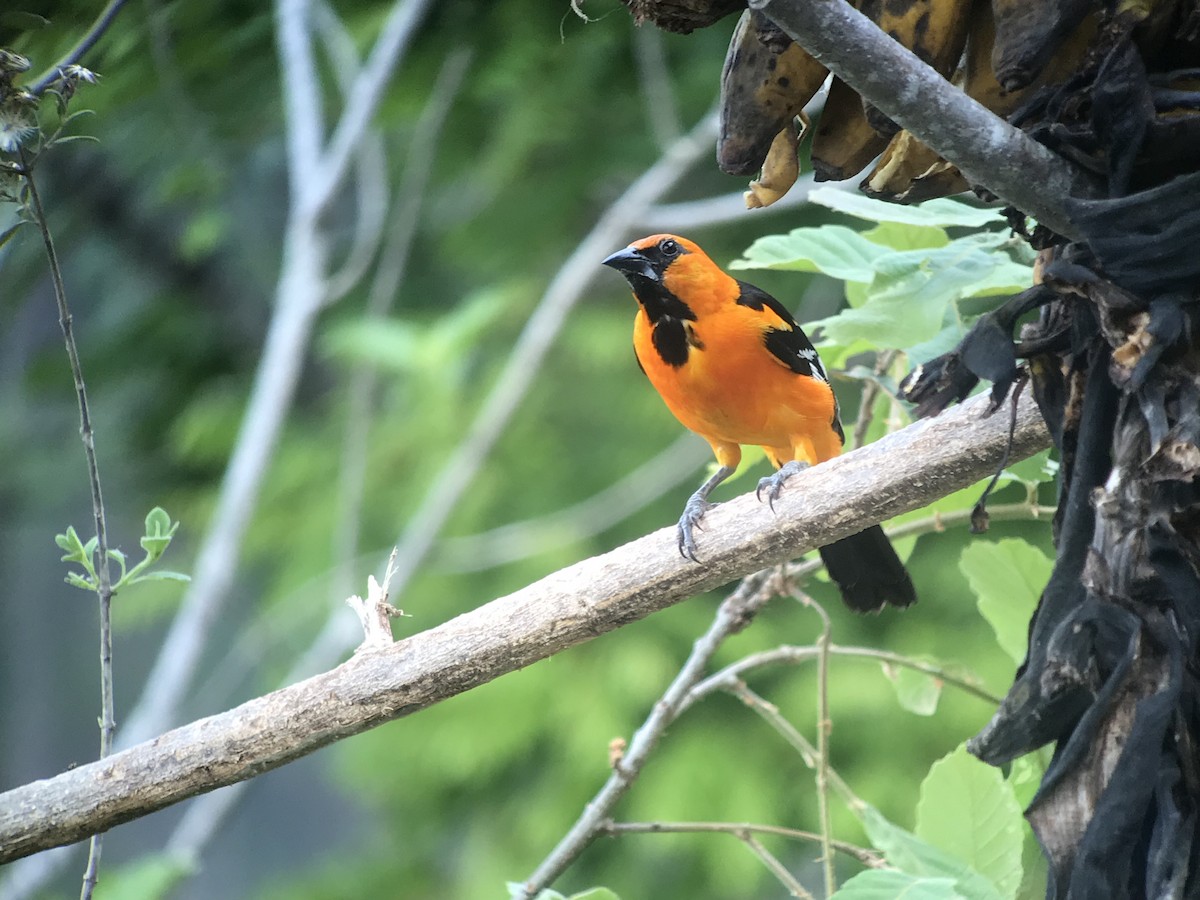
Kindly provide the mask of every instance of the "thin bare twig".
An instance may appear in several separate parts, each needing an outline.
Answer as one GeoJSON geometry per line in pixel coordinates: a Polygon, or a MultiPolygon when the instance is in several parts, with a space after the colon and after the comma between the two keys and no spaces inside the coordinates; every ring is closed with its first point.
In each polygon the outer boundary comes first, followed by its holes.
{"type": "Polygon", "coordinates": [[[347,104],[333,132],[319,167],[311,174],[314,180],[313,193],[322,209],[336,196],[337,188],[346,175],[350,161],[357,151],[390,81],[390,76],[403,58],[430,5],[432,0],[397,0],[384,24],[366,61],[347,94],[347,104]]]}
{"type": "Polygon", "coordinates": [[[859,414],[853,431],[852,446],[857,447],[862,446],[866,441],[866,435],[874,419],[875,412],[874,408],[876,399],[882,389],[878,379],[890,366],[898,354],[898,350],[882,350],[877,357],[874,368],[875,378],[866,380],[863,386],[859,408],[859,414]]]}
{"type": "Polygon", "coordinates": [[[815,900],[812,894],[803,887],[777,858],[766,849],[764,845],[752,834],[748,832],[735,834],[764,864],[788,890],[791,896],[805,900],[815,900]]]}
{"type": "MultiPolygon", "coordinates": [[[[820,654],[818,646],[783,645],[743,657],[698,683],[687,700],[685,708],[719,690],[728,690],[748,673],[756,669],[772,665],[794,665],[818,659],[820,654]]],[[[870,659],[883,664],[906,668],[926,674],[990,704],[997,705],[1000,699],[979,685],[941,666],[892,652],[873,648],[838,645],[831,643],[828,648],[829,655],[834,656],[870,659]]]]}
{"type": "Polygon", "coordinates": [[[655,28],[635,27],[631,28],[634,57],[647,125],[660,151],[664,151],[683,134],[682,123],[666,60],[662,32],[655,28]]]}
{"type": "MultiPolygon", "coordinates": [[[[386,243],[368,293],[365,316],[368,320],[381,321],[389,313],[401,289],[444,124],[467,74],[473,54],[470,49],[454,51],[444,62],[429,97],[417,121],[400,182],[392,203],[393,217],[386,243]]],[[[376,370],[360,363],[352,370],[348,391],[349,399],[339,474],[338,508],[334,555],[341,572],[337,582],[339,593],[349,591],[354,575],[354,560],[358,557],[361,510],[366,488],[366,476],[371,421],[378,381],[376,370]]],[[[395,593],[403,592],[403,583],[395,593]]]]}
{"type": "Polygon", "coordinates": [[[822,850],[822,866],[826,898],[832,897],[837,888],[832,846],[833,836],[829,800],[829,748],[832,725],[832,719],[829,708],[828,685],[828,676],[832,623],[826,610],[809,596],[794,585],[789,585],[791,592],[803,605],[815,611],[821,620],[822,629],[815,646],[817,653],[817,751],[816,786],[822,850]]]}
{"type": "MultiPolygon", "coordinates": [[[[96,532],[96,588],[99,604],[100,681],[101,694],[100,759],[111,753],[115,728],[111,615],[112,588],[105,511],[89,404],[63,278],[51,232],[34,176],[33,161],[23,147],[19,147],[23,175],[28,191],[30,211],[42,237],[58,309],[60,329],[63,335],[75,388],[80,417],[80,432],[84,449],[91,495],[94,525],[96,532]]],[[[102,850],[102,833],[91,836],[88,859],[81,889],[81,900],[90,900],[97,882],[102,850]]]]}
{"type": "Polygon", "coordinates": [[[601,825],[607,820],[614,806],[629,789],[665,731],[677,717],[682,702],[688,691],[700,680],[709,661],[727,637],[743,629],[778,591],[772,572],[761,572],[744,579],[735,591],[722,603],[709,630],[696,641],[687,660],[633,737],[624,755],[596,796],[589,802],[576,822],[524,884],[524,891],[513,900],[531,900],[556,879],[595,838],[601,825]]]}
{"type": "MultiPolygon", "coordinates": [[[[820,755],[818,749],[782,715],[777,707],[739,681],[729,685],[726,690],[738,698],[762,718],[795,749],[806,765],[815,771],[819,767],[820,755]]],[[[827,782],[838,792],[844,803],[857,813],[867,806],[832,767],[826,767],[827,782]]]]}
{"type": "Polygon", "coordinates": [[[78,63],[83,57],[100,39],[108,29],[127,0],[110,0],[86,33],[61,59],[36,79],[28,89],[36,96],[41,96],[49,86],[59,78],[63,69],[78,63]]]}
{"type": "MultiPolygon", "coordinates": [[[[638,834],[736,833],[741,832],[776,836],[812,843],[821,843],[822,835],[812,832],[775,825],[738,822],[708,822],[704,821],[664,822],[617,822],[609,820],[601,824],[599,834],[607,836],[638,834]]],[[[864,866],[870,868],[879,868],[887,865],[884,857],[876,851],[847,842],[834,839],[831,843],[833,850],[851,857],[864,866]]]]}
{"type": "MultiPolygon", "coordinates": [[[[382,137],[378,128],[364,129],[361,142],[354,157],[356,209],[354,233],[347,256],[338,270],[329,276],[326,282],[324,304],[331,304],[340,299],[361,282],[375,257],[381,241],[388,212],[388,186],[386,158],[382,137]]],[[[313,9],[313,19],[315,30],[322,40],[344,102],[348,100],[356,77],[361,68],[354,42],[341,19],[327,2],[317,2],[313,9]]]]}

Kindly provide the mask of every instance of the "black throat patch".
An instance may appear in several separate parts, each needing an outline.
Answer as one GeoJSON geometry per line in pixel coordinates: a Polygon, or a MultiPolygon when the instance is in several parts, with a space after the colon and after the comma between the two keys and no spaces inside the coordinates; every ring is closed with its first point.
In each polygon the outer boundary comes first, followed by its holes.
{"type": "Polygon", "coordinates": [[[687,362],[690,350],[687,329],[683,321],[677,318],[663,317],[653,326],[652,343],[660,358],[668,365],[675,368],[681,367],[687,362]]]}
{"type": "Polygon", "coordinates": [[[657,281],[635,275],[629,279],[636,297],[652,326],[652,343],[660,358],[669,366],[678,368],[687,362],[691,346],[696,344],[685,322],[696,321],[696,315],[686,304],[657,281]]]}

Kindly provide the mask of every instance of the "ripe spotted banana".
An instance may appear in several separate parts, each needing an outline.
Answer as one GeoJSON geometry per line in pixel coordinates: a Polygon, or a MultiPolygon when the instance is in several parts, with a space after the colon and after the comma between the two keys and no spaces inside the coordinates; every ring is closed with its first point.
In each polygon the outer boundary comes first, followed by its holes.
{"type": "Polygon", "coordinates": [[[886,147],[888,140],[876,132],[867,121],[860,98],[853,88],[835,77],[832,81],[828,97],[814,133],[811,155],[816,181],[847,179],[857,174],[886,147]]]}
{"type": "MultiPolygon", "coordinates": [[[[858,8],[887,34],[910,50],[944,77],[949,78],[955,70],[962,55],[967,36],[972,0],[863,0],[858,8]]],[[[869,122],[884,136],[891,138],[900,128],[869,103],[864,101],[869,122]]],[[[1029,0],[1029,2],[1044,2],[1044,0],[1029,0]]]]}
{"type": "Polygon", "coordinates": [[[971,186],[956,168],[907,131],[900,131],[891,140],[877,165],[859,187],[870,196],[898,203],[917,203],[930,198],[947,196],[969,190],[971,186]]]}
{"type": "Polygon", "coordinates": [[[800,135],[793,121],[786,124],[772,142],[758,179],[751,182],[743,198],[748,209],[764,208],[782,198],[795,183],[799,175],[799,164],[797,151],[800,135]]]}
{"type": "Polygon", "coordinates": [[[804,107],[825,81],[827,70],[762,14],[747,10],[739,21],[730,43],[721,78],[719,128],[717,155],[719,167],[729,174],[752,175],[760,170],[774,138],[804,107]]]}

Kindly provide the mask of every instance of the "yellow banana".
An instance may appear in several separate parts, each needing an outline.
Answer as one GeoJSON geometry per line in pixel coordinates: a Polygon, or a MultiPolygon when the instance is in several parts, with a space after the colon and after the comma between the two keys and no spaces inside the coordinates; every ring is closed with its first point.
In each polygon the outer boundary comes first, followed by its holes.
{"type": "Polygon", "coordinates": [[[794,184],[799,175],[799,164],[797,151],[800,135],[793,121],[786,124],[772,142],[758,179],[751,182],[744,196],[747,209],[765,208],[782,198],[794,184]]]}
{"type": "Polygon", "coordinates": [[[816,181],[844,180],[857,174],[886,147],[888,140],[876,132],[867,121],[860,98],[853,88],[835,77],[832,81],[827,100],[816,127],[811,154],[816,181]]]}
{"type": "MultiPolygon", "coordinates": [[[[885,33],[910,50],[944,77],[949,78],[959,63],[966,41],[972,0],[864,0],[859,6],[860,10],[875,22],[885,33]]],[[[868,122],[885,137],[892,137],[900,128],[872,105],[864,101],[868,122]]],[[[1045,0],[1029,0],[1029,2],[1045,2],[1045,0]]]]}
{"type": "Polygon", "coordinates": [[[970,185],[956,168],[907,131],[900,131],[890,141],[879,162],[859,187],[864,192],[877,198],[900,203],[916,203],[924,200],[963,192],[970,189],[970,185]]]}
{"type": "MultiPolygon", "coordinates": [[[[991,65],[995,39],[995,23],[990,0],[975,0],[970,16],[964,61],[954,80],[963,91],[998,115],[1005,117],[1015,111],[1035,87],[1062,82],[1077,70],[1097,30],[1099,18],[1094,14],[1085,17],[1061,45],[1058,52],[1032,84],[1019,90],[1007,91],[997,78],[991,65]]],[[[969,189],[969,185],[956,168],[910,134],[902,131],[894,137],[878,163],[860,187],[867,193],[894,202],[913,203],[934,197],[946,196],[969,189]]]]}
{"type": "Polygon", "coordinates": [[[728,174],[753,175],[761,168],[772,142],[784,126],[799,113],[825,81],[827,70],[762,14],[748,9],[742,16],[731,39],[721,78],[719,128],[717,155],[719,167],[728,174]]]}

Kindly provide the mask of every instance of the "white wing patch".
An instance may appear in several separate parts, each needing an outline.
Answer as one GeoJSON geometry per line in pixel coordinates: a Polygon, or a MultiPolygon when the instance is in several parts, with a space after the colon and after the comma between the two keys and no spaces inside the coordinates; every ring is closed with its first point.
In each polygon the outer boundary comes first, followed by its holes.
{"type": "Polygon", "coordinates": [[[808,363],[811,370],[812,376],[827,384],[829,383],[828,377],[818,357],[816,349],[806,348],[797,351],[797,355],[808,363]]]}

